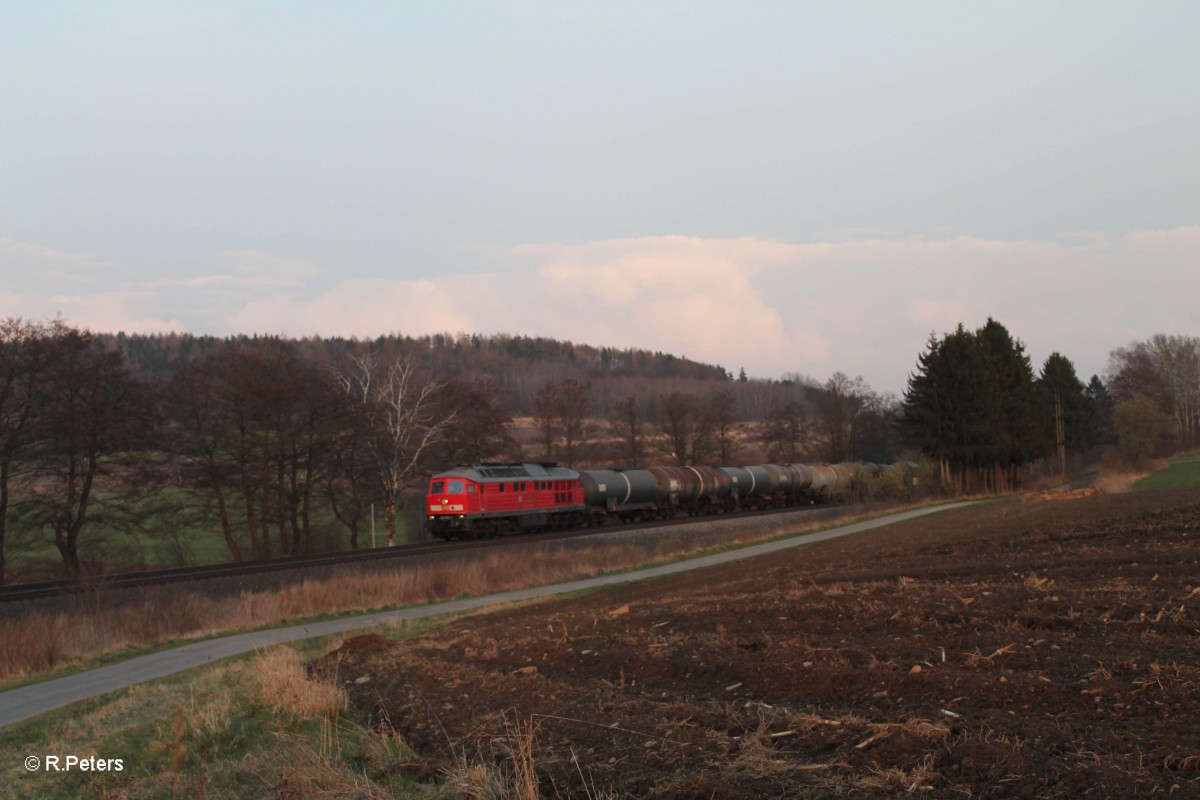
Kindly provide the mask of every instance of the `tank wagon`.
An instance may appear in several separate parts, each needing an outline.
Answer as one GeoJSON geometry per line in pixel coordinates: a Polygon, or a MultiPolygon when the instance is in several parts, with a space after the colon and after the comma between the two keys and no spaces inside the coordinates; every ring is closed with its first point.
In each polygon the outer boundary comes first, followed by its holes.
{"type": "Polygon", "coordinates": [[[571,470],[549,463],[467,465],[432,476],[426,500],[426,526],[434,538],[476,538],[531,531],[599,525],[610,521],[625,522],[811,504],[850,495],[864,476],[895,467],[857,464],[820,465],[776,464],[730,467],[662,466],[634,469],[571,470]]]}

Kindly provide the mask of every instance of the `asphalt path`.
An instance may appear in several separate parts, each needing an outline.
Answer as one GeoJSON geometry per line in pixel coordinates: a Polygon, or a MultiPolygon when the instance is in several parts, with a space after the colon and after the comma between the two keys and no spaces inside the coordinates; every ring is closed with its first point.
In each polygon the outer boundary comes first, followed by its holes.
{"type": "Polygon", "coordinates": [[[906,511],[806,535],[802,535],[644,569],[421,606],[228,636],[199,642],[59,678],[32,684],[0,693],[0,728],[75,702],[277,644],[340,633],[403,620],[415,620],[571,592],[649,579],[736,561],[854,534],[969,504],[955,503],[906,511]]]}

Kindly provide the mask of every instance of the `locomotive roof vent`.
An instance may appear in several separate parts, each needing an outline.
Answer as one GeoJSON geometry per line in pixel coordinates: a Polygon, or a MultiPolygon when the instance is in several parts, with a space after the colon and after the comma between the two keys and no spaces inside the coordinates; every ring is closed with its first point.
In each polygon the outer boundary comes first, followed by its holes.
{"type": "Polygon", "coordinates": [[[550,462],[548,463],[527,463],[519,464],[487,463],[480,464],[476,468],[481,476],[495,478],[520,477],[529,477],[540,478],[549,476],[548,468],[557,467],[556,463],[550,462]]]}
{"type": "Polygon", "coordinates": [[[499,478],[510,477],[528,477],[527,471],[522,467],[518,465],[494,465],[492,466],[481,466],[478,468],[481,475],[485,477],[499,478]]]}

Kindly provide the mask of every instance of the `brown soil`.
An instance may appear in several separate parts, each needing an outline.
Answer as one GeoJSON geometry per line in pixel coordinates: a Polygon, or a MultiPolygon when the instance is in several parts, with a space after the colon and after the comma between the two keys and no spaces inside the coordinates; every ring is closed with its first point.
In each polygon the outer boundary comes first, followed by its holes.
{"type": "Polygon", "coordinates": [[[1056,503],[1004,503],[942,513],[919,521],[728,566],[467,618],[424,638],[399,644],[375,635],[351,640],[317,666],[337,670],[356,707],[378,724],[390,724],[414,747],[429,778],[463,760],[502,760],[516,731],[532,722],[536,765],[544,795],[589,797],[604,790],[625,798],[892,797],[908,793],[937,797],[1200,797],[1200,491],[1177,491],[1088,497],[1056,503]]]}

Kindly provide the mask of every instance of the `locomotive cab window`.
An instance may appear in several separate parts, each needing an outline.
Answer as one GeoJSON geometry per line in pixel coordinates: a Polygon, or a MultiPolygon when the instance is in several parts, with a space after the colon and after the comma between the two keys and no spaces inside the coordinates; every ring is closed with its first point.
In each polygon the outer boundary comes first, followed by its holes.
{"type": "Polygon", "coordinates": [[[468,484],[466,487],[467,494],[476,494],[476,486],[473,484],[468,484]]]}
{"type": "Polygon", "coordinates": [[[443,493],[444,489],[444,481],[434,481],[431,485],[430,494],[439,494],[443,493]]]}
{"type": "Polygon", "coordinates": [[[460,480],[452,480],[448,482],[447,494],[462,494],[464,490],[464,482],[460,480]]]}

